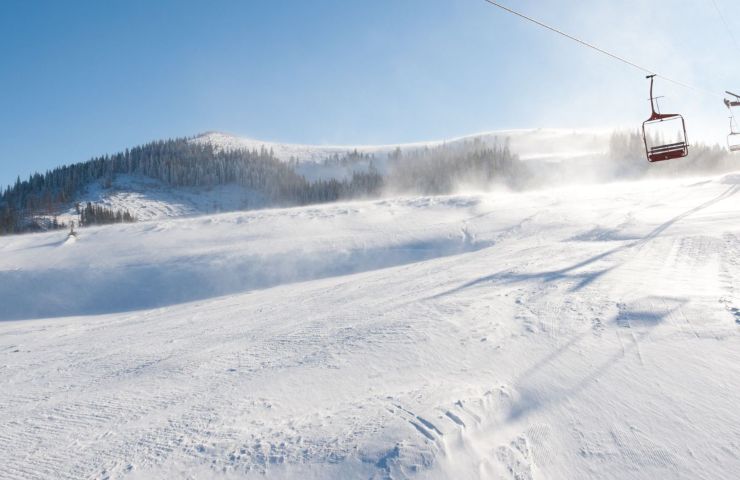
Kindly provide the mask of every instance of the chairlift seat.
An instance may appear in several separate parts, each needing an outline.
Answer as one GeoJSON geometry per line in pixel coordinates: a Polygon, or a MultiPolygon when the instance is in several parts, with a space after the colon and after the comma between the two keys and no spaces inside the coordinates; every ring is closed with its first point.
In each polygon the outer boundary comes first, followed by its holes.
{"type": "Polygon", "coordinates": [[[648,162],[654,162],[670,160],[686,157],[688,155],[689,145],[686,139],[686,134],[685,123],[682,116],[677,114],[655,114],[643,124],[643,137],[645,144],[648,162]],[[648,132],[652,126],[663,122],[676,122],[677,125],[675,131],[678,134],[680,141],[676,142],[656,145],[650,145],[648,140],[649,136],[648,132]]]}
{"type": "Polygon", "coordinates": [[[684,157],[688,155],[688,144],[685,142],[678,142],[671,144],[656,146],[649,149],[648,158],[649,162],[654,162],[675,159],[684,157]]]}
{"type": "MultiPolygon", "coordinates": [[[[730,132],[727,138],[727,143],[729,151],[734,153],[740,151],[740,132],[736,131],[735,127],[736,123],[735,117],[733,113],[731,107],[736,106],[734,102],[730,102],[726,99],[726,103],[730,111],[730,115],[729,119],[730,127],[730,132]]],[[[736,95],[730,92],[726,92],[729,94],[737,98],[740,98],[736,95]]],[[[737,102],[739,106],[740,102],[737,102]]]]}

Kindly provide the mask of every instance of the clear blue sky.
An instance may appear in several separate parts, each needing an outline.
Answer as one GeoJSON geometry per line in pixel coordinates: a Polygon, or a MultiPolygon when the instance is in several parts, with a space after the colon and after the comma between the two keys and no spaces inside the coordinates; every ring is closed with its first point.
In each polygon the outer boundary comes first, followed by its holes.
{"type": "MultiPolygon", "coordinates": [[[[306,143],[390,143],[445,138],[486,130],[507,128],[637,126],[647,114],[647,86],[642,74],[488,6],[483,0],[301,0],[198,1],[176,0],[47,1],[3,0],[0,7],[0,185],[9,184],[17,176],[115,151],[154,139],[218,130],[262,139],[306,143]]],[[[510,5],[661,72],[713,91],[740,89],[740,50],[732,44],[710,0],[501,0],[510,5]]],[[[721,140],[727,118],[720,100],[665,85],[665,109],[685,112],[694,139],[721,140]]],[[[730,0],[717,0],[740,38],[740,6],[730,0]]]]}

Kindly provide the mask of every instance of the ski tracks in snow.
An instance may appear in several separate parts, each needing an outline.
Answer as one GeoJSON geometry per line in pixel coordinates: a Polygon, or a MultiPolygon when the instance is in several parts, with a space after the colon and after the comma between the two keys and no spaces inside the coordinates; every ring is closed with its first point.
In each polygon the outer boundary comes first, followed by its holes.
{"type": "MultiPolygon", "coordinates": [[[[404,449],[416,452],[416,458],[434,458],[439,478],[490,478],[520,480],[532,480],[543,477],[537,466],[550,464],[555,454],[552,447],[557,443],[548,424],[532,424],[510,425],[507,420],[515,402],[515,393],[504,385],[487,391],[480,395],[458,400],[450,404],[435,408],[422,415],[402,405],[395,403],[389,408],[390,412],[409,425],[416,433],[416,440],[410,440],[408,444],[397,445],[396,449],[404,449]]],[[[411,472],[399,465],[389,465],[387,472],[389,478],[405,478],[411,472]]]]}
{"type": "Polygon", "coordinates": [[[736,324],[740,327],[740,239],[737,234],[727,233],[723,237],[724,247],[722,251],[722,265],[720,277],[725,294],[721,299],[721,301],[732,316],[736,324]]]}
{"type": "MultiPolygon", "coordinates": [[[[737,404],[738,381],[737,332],[740,321],[740,250],[735,207],[724,184],[709,182],[687,198],[687,186],[664,186],[658,205],[652,185],[598,187],[575,199],[563,192],[493,197],[482,202],[468,198],[421,198],[221,216],[90,230],[80,241],[114,249],[121,232],[131,227],[147,242],[199,232],[191,240],[219,265],[232,259],[216,252],[249,251],[262,228],[260,248],[267,252],[286,237],[294,247],[296,221],[315,226],[315,237],[299,238],[316,258],[331,258],[335,250],[369,242],[388,254],[385,243],[405,234],[409,249],[456,245],[444,255],[423,255],[406,262],[379,262],[370,270],[337,269],[336,275],[147,310],[0,324],[0,431],[2,476],[9,479],[263,476],[306,478],[295,471],[339,478],[466,478],[532,480],[555,478],[719,478],[740,467],[737,404]],[[371,212],[380,234],[363,224],[367,210],[371,212]],[[470,216],[482,204],[487,213],[470,216]]],[[[75,249],[29,249],[26,258],[49,254],[55,262],[75,249]]],[[[5,259],[4,272],[23,267],[5,259]]],[[[41,243],[32,236],[11,242],[41,243]]]]}

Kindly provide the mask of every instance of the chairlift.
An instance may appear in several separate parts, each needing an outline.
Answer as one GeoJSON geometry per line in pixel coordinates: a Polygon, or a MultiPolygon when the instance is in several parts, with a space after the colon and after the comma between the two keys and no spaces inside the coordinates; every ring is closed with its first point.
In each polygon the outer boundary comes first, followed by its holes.
{"type": "Polygon", "coordinates": [[[726,90],[727,94],[734,98],[734,100],[724,99],[724,102],[730,112],[730,132],[727,138],[728,149],[732,152],[736,152],[740,151],[740,131],[736,131],[736,121],[731,109],[734,107],[740,106],[740,96],[726,90]]]}
{"type": "Polygon", "coordinates": [[[653,88],[655,75],[649,75],[650,87],[651,117],[643,123],[642,129],[647,158],[649,162],[655,162],[676,159],[688,156],[688,143],[685,122],[681,114],[665,114],[659,113],[659,108],[656,108],[657,98],[653,96],[653,88]]]}

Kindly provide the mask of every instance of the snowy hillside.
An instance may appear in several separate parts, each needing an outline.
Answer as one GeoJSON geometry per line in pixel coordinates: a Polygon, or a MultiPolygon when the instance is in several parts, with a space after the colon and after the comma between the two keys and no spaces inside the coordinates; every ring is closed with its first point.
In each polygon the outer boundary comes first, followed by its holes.
{"type": "MultiPolygon", "coordinates": [[[[464,142],[479,142],[482,146],[502,145],[508,141],[513,152],[525,160],[537,160],[546,162],[581,161],[592,158],[602,160],[608,147],[609,131],[539,129],[501,131],[462,137],[445,142],[441,141],[400,145],[370,146],[317,146],[284,144],[247,139],[219,133],[209,133],[197,137],[192,141],[212,144],[223,150],[246,149],[250,150],[273,149],[277,158],[286,161],[293,158],[299,161],[294,170],[309,181],[324,179],[347,179],[356,171],[367,171],[371,160],[357,160],[346,166],[324,163],[332,154],[341,156],[354,151],[373,155],[373,165],[383,173],[388,173],[386,161],[388,154],[398,148],[405,152],[446,144],[453,145],[464,142]]],[[[84,204],[90,202],[116,210],[127,210],[139,220],[147,220],[260,208],[270,203],[257,192],[232,184],[209,187],[174,187],[160,180],[137,174],[119,174],[112,177],[111,185],[104,189],[104,179],[90,183],[74,201],[84,204]]],[[[69,203],[58,219],[65,223],[78,220],[73,206],[69,203]]],[[[579,177],[584,177],[582,163],[571,162],[579,177]]],[[[574,177],[572,170],[563,165],[562,177],[574,177]]],[[[567,181],[559,177],[558,182],[563,183],[567,181]]],[[[598,172],[604,173],[605,168],[599,168],[598,172]]]]}
{"type": "MultiPolygon", "coordinates": [[[[128,210],[139,220],[146,220],[186,216],[226,211],[244,210],[263,206],[264,200],[260,195],[245,188],[234,184],[209,187],[173,187],[159,180],[140,175],[116,175],[110,187],[104,189],[102,181],[97,181],[88,186],[85,192],[76,200],[83,204],[90,202],[117,210],[128,210]]],[[[78,218],[73,207],[64,214],[59,216],[60,221],[67,223],[78,218]]]]}
{"type": "Polygon", "coordinates": [[[272,149],[277,157],[286,160],[294,158],[301,162],[320,162],[333,155],[342,155],[356,150],[361,153],[372,154],[381,159],[397,148],[407,152],[428,147],[478,141],[486,145],[501,144],[509,140],[512,150],[523,159],[543,159],[557,161],[566,159],[600,155],[607,151],[611,130],[583,129],[578,130],[556,129],[523,129],[521,130],[505,130],[475,134],[446,140],[390,145],[324,146],[316,145],[305,145],[262,141],[218,132],[210,132],[197,136],[193,141],[208,143],[225,150],[243,149],[258,150],[263,147],[268,150],[272,149]]]}
{"type": "Polygon", "coordinates": [[[3,479],[89,478],[273,478],[699,479],[731,478],[740,467],[740,174],[709,179],[615,184],[526,193],[405,198],[172,219],[85,229],[75,242],[60,232],[0,237],[0,430],[3,479]]]}

